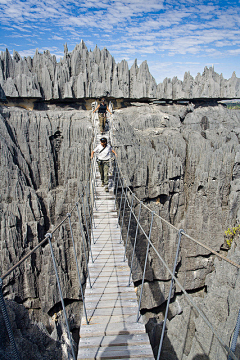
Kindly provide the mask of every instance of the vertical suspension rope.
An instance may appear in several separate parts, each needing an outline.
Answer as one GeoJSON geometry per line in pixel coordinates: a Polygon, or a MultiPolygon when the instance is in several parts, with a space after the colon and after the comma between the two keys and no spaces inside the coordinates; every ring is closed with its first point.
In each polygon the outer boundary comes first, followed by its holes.
{"type": "MultiPolygon", "coordinates": [[[[90,252],[92,263],[94,262],[93,259],[91,247],[91,241],[90,243],[88,236],[88,232],[87,235],[87,240],[86,238],[84,235],[82,222],[80,220],[80,215],[78,205],[77,206],[79,219],[80,229],[81,227],[82,238],[84,238],[85,237],[87,244],[88,242],[88,247],[90,252]]],[[[85,222],[86,222],[86,218],[84,213],[85,222]]],[[[87,223],[86,226],[87,228],[87,223]]],[[[82,211],[81,212],[82,214],[82,211]]]]}
{"type": "Polygon", "coordinates": [[[73,234],[71,222],[71,214],[68,213],[67,216],[68,216],[69,224],[71,235],[73,247],[75,260],[76,264],[78,277],[80,288],[83,304],[84,311],[87,324],[89,324],[87,316],[86,308],[85,303],[84,295],[82,286],[80,273],[78,263],[77,256],[76,252],[74,239],[73,234]]]}
{"type": "Polygon", "coordinates": [[[125,263],[126,257],[126,252],[128,241],[130,227],[131,219],[132,212],[133,202],[134,197],[132,193],[131,207],[130,210],[129,219],[127,232],[127,236],[125,246],[124,256],[123,260],[125,263]]]}
{"type": "Polygon", "coordinates": [[[6,307],[6,305],[3,296],[2,290],[3,282],[1,278],[0,279],[0,306],[5,324],[8,334],[13,354],[12,353],[13,359],[14,360],[20,360],[20,358],[16,345],[13,333],[10,322],[6,307]]]}
{"type": "Polygon", "coordinates": [[[151,234],[153,221],[154,213],[152,210],[152,216],[150,228],[148,239],[148,243],[146,252],[144,268],[143,276],[142,281],[141,291],[140,295],[138,311],[137,315],[137,319],[136,321],[138,322],[140,315],[139,317],[141,302],[143,290],[143,288],[145,277],[146,268],[148,255],[150,244],[149,240],[151,239],[151,234]]]}
{"type": "Polygon", "coordinates": [[[122,241],[122,236],[123,228],[123,224],[125,213],[126,204],[127,196],[127,187],[125,193],[124,207],[122,217],[122,223],[120,227],[120,244],[122,241]]]}
{"type": "Polygon", "coordinates": [[[118,169],[117,171],[117,176],[118,174],[117,180],[117,184],[115,190],[116,193],[115,196],[114,211],[116,209],[116,205],[117,195],[118,189],[119,175],[120,175],[118,169]]]}
{"type": "Polygon", "coordinates": [[[91,247],[91,240],[89,235],[88,226],[86,215],[84,200],[83,195],[82,193],[82,205],[84,213],[85,224],[86,226],[88,240],[89,246],[90,249],[91,247]]]}
{"type": "MultiPolygon", "coordinates": [[[[91,235],[93,240],[93,244],[95,244],[93,232],[92,219],[92,218],[89,205],[87,193],[86,194],[87,205],[88,207],[89,220],[91,231],[91,235]]],[[[89,195],[90,197],[90,192],[89,195]]]]}
{"type": "MultiPolygon", "coordinates": [[[[93,207],[95,204],[95,210],[96,208],[96,194],[95,190],[94,175],[94,163],[93,165],[94,160],[92,160],[90,173],[91,183],[92,190],[93,200],[93,207]]],[[[90,184],[89,185],[90,187],[90,184]]]]}
{"type": "Polygon", "coordinates": [[[120,202],[119,211],[118,217],[117,228],[119,223],[120,219],[120,216],[122,204],[122,199],[124,190],[123,183],[122,181],[122,190],[120,202]]]}
{"type": "Polygon", "coordinates": [[[130,286],[130,282],[132,270],[133,264],[133,260],[135,252],[136,244],[138,230],[140,217],[141,212],[142,202],[140,202],[140,205],[139,210],[137,223],[135,235],[134,244],[132,255],[131,264],[129,276],[129,279],[128,286],[130,286]]]}
{"type": "Polygon", "coordinates": [[[115,186],[116,176],[117,171],[116,170],[116,163],[114,159],[114,170],[113,168],[114,173],[113,186],[113,190],[115,186]]]}
{"type": "MultiPolygon", "coordinates": [[[[158,351],[157,360],[161,359],[160,358],[161,351],[164,337],[164,333],[165,331],[167,318],[168,312],[171,296],[174,280],[172,276],[169,292],[166,309],[165,312],[165,316],[162,330],[160,342],[158,351]]],[[[184,233],[184,231],[185,230],[181,229],[179,231],[178,243],[175,258],[172,274],[175,275],[177,263],[180,247],[182,233],[184,233]]]]}
{"type": "MultiPolygon", "coordinates": [[[[88,275],[89,282],[90,286],[90,288],[92,287],[90,279],[90,274],[88,264],[88,259],[86,253],[85,239],[84,235],[81,221],[80,216],[78,204],[77,202],[76,204],[78,215],[79,223],[81,232],[83,247],[84,247],[84,251],[86,264],[88,275]]],[[[92,253],[91,248],[89,249],[91,256],[92,259],[92,253]]],[[[92,261],[93,263],[93,258],[92,261]]]]}
{"type": "MultiPolygon", "coordinates": [[[[91,214],[93,214],[93,210],[94,204],[91,203],[91,195],[90,186],[90,182],[88,182],[88,191],[90,203],[91,214]]],[[[91,216],[91,221],[93,225],[94,229],[96,227],[95,225],[94,216],[91,216]]]]}
{"type": "Polygon", "coordinates": [[[58,274],[57,269],[55,258],[51,241],[52,237],[52,234],[47,232],[46,237],[48,237],[48,242],[49,242],[52,259],[56,277],[57,281],[58,288],[63,310],[64,316],[68,334],[69,339],[72,352],[73,359],[76,360],[75,354],[73,346],[72,339],[68,322],[65,306],[62,293],[60,282],[58,274]]]}
{"type": "MultiPolygon", "coordinates": [[[[238,334],[239,336],[240,324],[240,309],[239,311],[237,321],[233,337],[231,346],[230,350],[234,353],[236,349],[238,334]]],[[[228,360],[232,360],[232,358],[231,354],[229,354],[228,359],[228,360]]]]}
{"type": "MultiPolygon", "coordinates": [[[[94,157],[93,160],[93,178],[94,188],[98,187],[97,186],[96,173],[97,166],[96,157],[94,157]]],[[[95,192],[96,194],[96,191],[95,192]]],[[[97,196],[96,197],[97,199],[97,196]]]]}

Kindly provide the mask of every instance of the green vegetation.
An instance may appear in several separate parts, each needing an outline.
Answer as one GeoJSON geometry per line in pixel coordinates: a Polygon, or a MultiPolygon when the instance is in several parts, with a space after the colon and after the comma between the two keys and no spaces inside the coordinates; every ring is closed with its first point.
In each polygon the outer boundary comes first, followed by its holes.
{"type": "Polygon", "coordinates": [[[235,236],[239,235],[240,233],[240,225],[237,226],[232,228],[228,228],[225,232],[225,234],[226,242],[229,248],[230,249],[235,236]]]}
{"type": "Polygon", "coordinates": [[[229,103],[231,104],[227,104],[227,108],[229,109],[236,110],[240,110],[240,103],[229,103]]]}

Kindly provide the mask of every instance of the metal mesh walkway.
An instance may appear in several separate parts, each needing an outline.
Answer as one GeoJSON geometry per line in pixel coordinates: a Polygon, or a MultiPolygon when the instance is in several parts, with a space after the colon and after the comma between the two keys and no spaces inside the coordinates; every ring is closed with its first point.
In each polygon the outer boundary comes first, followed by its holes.
{"type": "Polygon", "coordinates": [[[123,262],[124,252],[124,246],[120,243],[121,239],[120,229],[117,224],[118,220],[117,213],[114,209],[115,200],[111,184],[108,194],[101,185],[100,177],[97,173],[96,196],[97,194],[96,207],[93,214],[95,225],[93,231],[92,248],[92,252],[94,263],[89,263],[89,267],[92,289],[88,281],[85,293],[85,300],[89,324],[86,323],[85,317],[83,314],[80,332],[80,340],[77,359],[128,359],[132,358],[143,359],[154,359],[148,336],[145,332],[145,327],[141,319],[136,323],[138,307],[136,296],[133,285],[128,286],[129,274],[130,270],[126,262],[123,262]]]}

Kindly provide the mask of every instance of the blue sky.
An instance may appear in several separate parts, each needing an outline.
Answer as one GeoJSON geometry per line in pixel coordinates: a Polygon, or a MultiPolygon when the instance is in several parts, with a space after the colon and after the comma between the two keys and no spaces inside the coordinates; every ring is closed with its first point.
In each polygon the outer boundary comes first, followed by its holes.
{"type": "Polygon", "coordinates": [[[176,76],[182,80],[185,71],[190,71],[191,75],[196,76],[198,72],[202,73],[205,66],[214,66],[215,72],[222,73],[225,78],[231,77],[233,70],[240,78],[240,0],[213,1],[197,0],[149,0],[117,0],[113,1],[105,0],[79,0],[0,0],[0,51],[4,51],[7,47],[11,54],[14,49],[22,56],[34,55],[36,48],[41,52],[48,49],[51,53],[56,55],[58,60],[63,56],[64,46],[67,42],[69,53],[83,39],[89,50],[93,50],[96,44],[102,50],[105,46],[118,63],[125,58],[130,66],[136,58],[139,66],[143,60],[147,60],[150,71],[158,83],[162,82],[164,78],[176,76]]]}

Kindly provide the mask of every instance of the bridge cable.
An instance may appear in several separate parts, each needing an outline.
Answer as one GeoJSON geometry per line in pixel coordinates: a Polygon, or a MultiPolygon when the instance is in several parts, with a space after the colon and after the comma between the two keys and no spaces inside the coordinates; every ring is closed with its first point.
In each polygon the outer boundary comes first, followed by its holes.
{"type": "MultiPolygon", "coordinates": [[[[233,352],[224,342],[214,329],[212,325],[204,314],[194,302],[192,298],[186,291],[176,277],[174,273],[170,269],[155,247],[150,239],[150,236],[147,235],[142,227],[133,211],[131,212],[136,220],[138,225],[145,236],[148,242],[146,254],[145,263],[146,263],[147,256],[149,248],[149,245],[151,245],[156,254],[159,258],[172,277],[172,281],[174,280],[188,300],[211,330],[225,350],[231,355],[232,359],[238,360],[236,356],[233,352]]],[[[160,216],[154,213],[150,208],[144,204],[142,205],[146,208],[153,214],[159,218],[168,225],[175,230],[179,232],[179,234],[186,236],[191,240],[213,253],[217,256],[228,262],[238,268],[240,268],[240,265],[239,265],[225,257],[219,254],[212,249],[191,237],[186,234],[182,229],[178,229],[166,220],[160,216]]],[[[126,187],[130,192],[135,199],[140,203],[140,209],[142,201],[136,197],[136,196],[128,186],[126,187]]],[[[117,166],[117,172],[121,175],[121,172],[117,161],[115,157],[115,161],[117,166]]],[[[123,188],[123,179],[126,183],[126,180],[122,175],[120,179],[123,188]]],[[[117,198],[118,185],[116,188],[116,196],[117,198]]],[[[128,200],[127,201],[130,209],[130,204],[128,200]]],[[[142,286],[143,287],[144,278],[142,282],[142,286]]],[[[118,177],[119,180],[119,174],[118,177]]],[[[142,288],[141,289],[142,294],[142,288]]],[[[131,208],[132,210],[132,205],[131,208]]]]}

